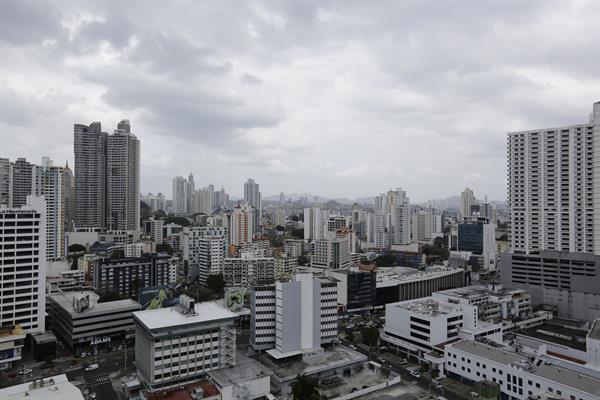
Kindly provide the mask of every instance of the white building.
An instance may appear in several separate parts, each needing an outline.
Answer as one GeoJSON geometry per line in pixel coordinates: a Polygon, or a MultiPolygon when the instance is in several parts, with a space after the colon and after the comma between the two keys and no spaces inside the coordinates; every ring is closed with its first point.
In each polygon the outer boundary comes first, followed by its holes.
{"type": "Polygon", "coordinates": [[[46,259],[46,205],[43,197],[27,196],[27,204],[19,208],[12,208],[0,207],[0,248],[0,265],[2,265],[2,291],[0,291],[0,302],[2,306],[0,313],[0,326],[19,325],[28,333],[42,333],[45,329],[45,284],[47,264],[46,259]]]}
{"type": "Polygon", "coordinates": [[[311,268],[318,269],[344,269],[350,267],[350,247],[348,234],[344,237],[339,237],[332,239],[327,239],[315,240],[312,244],[311,249],[311,261],[310,259],[311,268]]]}
{"type": "Polygon", "coordinates": [[[319,207],[304,208],[304,240],[319,240],[324,238],[325,225],[328,212],[319,207]]]}
{"type": "Polygon", "coordinates": [[[46,259],[49,261],[60,259],[64,256],[65,251],[64,240],[64,210],[63,187],[63,168],[50,165],[53,162],[47,158],[46,166],[33,166],[32,171],[32,187],[31,194],[35,196],[44,196],[46,203],[46,259]]]}
{"type": "Polygon", "coordinates": [[[65,374],[47,377],[36,381],[23,383],[0,389],[0,397],[4,400],[20,400],[24,399],[33,400],[84,400],[83,394],[75,385],[70,382],[65,374]]]}
{"type": "Polygon", "coordinates": [[[600,204],[600,194],[596,186],[600,177],[600,159],[596,153],[600,142],[600,102],[593,104],[593,112],[589,123],[559,127],[508,133],[508,205],[510,210],[511,246],[513,251],[519,253],[535,253],[541,250],[552,250],[600,254],[600,221],[596,218],[600,204]]]}
{"type": "Polygon", "coordinates": [[[227,250],[227,241],[225,236],[206,236],[199,239],[198,243],[199,247],[198,262],[198,278],[200,282],[205,283],[208,277],[211,275],[223,274],[224,270],[224,262],[227,250]]]}
{"type": "Polygon", "coordinates": [[[486,338],[501,343],[502,339],[502,325],[479,320],[477,306],[469,304],[447,302],[432,297],[418,299],[395,303],[386,305],[386,321],[381,340],[398,349],[423,361],[425,354],[433,351],[435,347],[453,340],[486,338]]]}
{"type": "MultiPolygon", "coordinates": [[[[198,277],[200,273],[201,263],[204,262],[202,267],[204,271],[211,268],[207,263],[209,259],[208,254],[210,246],[210,242],[203,241],[204,238],[214,237],[225,239],[225,246],[221,249],[223,253],[221,257],[225,257],[226,254],[228,231],[227,227],[217,226],[207,226],[205,227],[185,227],[183,230],[182,250],[184,263],[187,265],[188,275],[194,278],[198,277]]],[[[219,262],[216,254],[211,254],[210,260],[212,260],[214,255],[215,262],[219,262]]],[[[214,267],[219,269],[219,266],[214,267]]]]}
{"type": "Polygon", "coordinates": [[[223,276],[227,286],[240,287],[246,287],[267,282],[273,282],[275,278],[275,259],[271,257],[264,257],[256,256],[251,253],[242,253],[240,258],[225,258],[223,264],[223,276]]]}
{"type": "Polygon", "coordinates": [[[277,282],[273,285],[254,287],[251,292],[251,320],[250,345],[256,350],[268,350],[267,353],[275,359],[279,359],[301,354],[319,349],[322,344],[331,343],[337,341],[337,280],[328,278],[315,279],[312,274],[296,274],[292,280],[285,282],[277,282]]]}
{"type": "Polygon", "coordinates": [[[293,274],[298,266],[298,258],[289,256],[285,252],[278,257],[275,258],[275,279],[280,279],[284,278],[289,277],[293,274]]]}
{"type": "Polygon", "coordinates": [[[297,258],[301,256],[303,252],[304,240],[286,239],[285,241],[284,239],[283,249],[284,251],[288,256],[297,258]]]}
{"type": "Polygon", "coordinates": [[[468,217],[472,215],[471,211],[471,207],[475,204],[475,200],[474,193],[471,189],[467,187],[461,194],[461,206],[460,213],[463,218],[468,217]]]}
{"type": "Polygon", "coordinates": [[[238,315],[213,302],[208,302],[196,304],[193,299],[182,295],[180,300],[181,304],[175,307],[135,312],[134,317],[136,330],[135,359],[139,377],[152,391],[177,386],[198,380],[211,371],[234,366],[236,362],[236,323],[238,315]]]}
{"type": "Polygon", "coordinates": [[[152,217],[146,221],[146,232],[150,235],[152,240],[157,244],[163,244],[163,236],[164,220],[160,219],[156,219],[152,217]]]}
{"type": "Polygon", "coordinates": [[[249,204],[254,208],[254,212],[252,224],[252,234],[256,233],[259,229],[261,224],[262,216],[262,195],[259,189],[259,184],[254,181],[253,179],[249,178],[244,184],[244,201],[249,204]]]}
{"type": "Polygon", "coordinates": [[[106,154],[107,168],[106,172],[107,178],[107,228],[115,230],[140,230],[140,155],[141,151],[140,140],[130,132],[129,120],[123,120],[118,123],[118,127],[113,134],[107,137],[106,154]]]}
{"type": "Polygon", "coordinates": [[[497,346],[471,340],[457,342],[445,346],[445,363],[444,368],[447,375],[469,382],[479,382],[485,380],[498,384],[503,397],[519,400],[525,400],[537,395],[547,395],[554,398],[584,400],[600,400],[600,379],[592,371],[584,372],[572,363],[563,363],[559,366],[546,363],[538,358],[541,354],[535,355],[519,353],[510,348],[497,346]]]}
{"type": "Polygon", "coordinates": [[[249,204],[247,204],[242,207],[238,206],[234,208],[232,213],[228,215],[228,221],[229,243],[237,246],[241,246],[252,242],[253,235],[255,231],[254,226],[256,222],[254,216],[258,211],[249,204]]]}
{"type": "Polygon", "coordinates": [[[178,176],[172,179],[172,209],[173,213],[178,214],[183,214],[188,212],[187,208],[186,193],[186,188],[187,182],[184,177],[178,176]]]}

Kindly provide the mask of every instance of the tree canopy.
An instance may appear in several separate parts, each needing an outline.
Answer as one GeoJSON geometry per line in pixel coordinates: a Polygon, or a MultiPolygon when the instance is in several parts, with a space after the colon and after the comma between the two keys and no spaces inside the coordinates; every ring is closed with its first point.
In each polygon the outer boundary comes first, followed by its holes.
{"type": "Polygon", "coordinates": [[[174,252],[171,246],[167,243],[158,243],[156,247],[156,251],[160,253],[165,253],[171,255],[173,255],[173,251],[174,252]]]}
{"type": "Polygon", "coordinates": [[[361,334],[363,339],[363,343],[368,344],[366,345],[372,346],[376,345],[379,338],[379,331],[377,328],[371,327],[366,327],[361,330],[361,334]]]}
{"type": "Polygon", "coordinates": [[[85,246],[76,243],[74,244],[73,244],[68,247],[68,251],[69,253],[78,252],[82,252],[86,250],[85,246]]]}
{"type": "Polygon", "coordinates": [[[374,260],[377,267],[390,267],[394,265],[396,261],[396,257],[392,254],[387,254],[385,255],[381,255],[374,260]]]}
{"type": "Polygon", "coordinates": [[[320,396],[318,390],[317,391],[318,384],[317,380],[303,374],[297,376],[296,381],[292,385],[292,395],[294,400],[319,400],[320,396]]]}
{"type": "Polygon", "coordinates": [[[212,290],[214,293],[219,294],[219,295],[223,293],[225,285],[226,284],[222,274],[215,274],[213,275],[209,275],[207,278],[206,284],[208,288],[212,290]]]}

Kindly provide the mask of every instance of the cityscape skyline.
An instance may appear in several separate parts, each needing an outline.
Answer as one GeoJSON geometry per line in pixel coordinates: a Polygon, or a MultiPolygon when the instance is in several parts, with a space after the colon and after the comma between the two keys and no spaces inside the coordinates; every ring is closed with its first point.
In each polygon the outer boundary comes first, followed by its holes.
{"type": "Polygon", "coordinates": [[[110,125],[126,117],[135,125],[137,137],[145,143],[141,160],[141,192],[170,193],[171,177],[194,171],[199,182],[211,182],[242,198],[242,184],[249,176],[261,183],[264,195],[302,191],[333,198],[370,196],[390,187],[404,186],[415,201],[450,196],[466,186],[499,201],[506,198],[505,152],[506,132],[572,124],[587,119],[588,105],[597,100],[598,84],[593,48],[597,48],[598,25],[593,22],[598,9],[595,3],[535,3],[520,6],[519,14],[506,5],[475,6],[458,13],[453,5],[426,4],[409,7],[391,4],[389,9],[332,3],[313,5],[248,3],[235,8],[236,19],[216,25],[211,21],[233,10],[226,4],[206,4],[199,16],[174,3],[158,14],[144,4],[131,5],[46,3],[3,6],[3,72],[2,99],[12,99],[0,108],[0,133],[4,157],[14,159],[27,153],[34,161],[45,155],[75,165],[70,145],[72,124],[100,120],[108,133],[118,127],[110,125]],[[570,41],[562,40],[551,22],[558,18],[570,41]],[[179,21],[176,29],[164,25],[171,17],[179,21]],[[469,26],[469,32],[458,34],[454,25],[469,26]],[[525,38],[518,48],[510,46],[514,37],[525,38]],[[474,53],[454,52],[456,46],[471,49],[474,53]],[[235,41],[228,41],[220,34],[224,28],[235,41]],[[144,26],[129,16],[144,15],[144,26]],[[195,60],[184,67],[181,59],[195,60]]]}
{"type": "Polygon", "coordinates": [[[0,399],[89,400],[335,400],[368,399],[479,400],[600,400],[600,37],[600,1],[474,2],[339,1],[283,2],[68,2],[3,0],[0,9],[0,399]]]}

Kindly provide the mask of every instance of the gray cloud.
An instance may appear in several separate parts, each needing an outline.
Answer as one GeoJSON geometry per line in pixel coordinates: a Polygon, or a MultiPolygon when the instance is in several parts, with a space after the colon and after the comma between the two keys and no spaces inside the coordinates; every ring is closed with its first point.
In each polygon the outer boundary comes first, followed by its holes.
{"type": "Polygon", "coordinates": [[[471,181],[478,194],[500,199],[504,198],[506,131],[585,122],[593,101],[599,101],[600,7],[591,2],[420,2],[274,2],[165,4],[101,2],[54,3],[9,1],[0,3],[0,74],[0,140],[4,157],[49,155],[60,161],[72,154],[72,123],[102,119],[104,127],[113,126],[120,118],[129,117],[144,146],[142,190],[169,192],[170,176],[196,171],[205,180],[239,194],[242,183],[249,173],[260,182],[265,193],[309,191],[335,197],[369,196],[391,186],[403,186],[415,200],[456,194],[471,181]]]}

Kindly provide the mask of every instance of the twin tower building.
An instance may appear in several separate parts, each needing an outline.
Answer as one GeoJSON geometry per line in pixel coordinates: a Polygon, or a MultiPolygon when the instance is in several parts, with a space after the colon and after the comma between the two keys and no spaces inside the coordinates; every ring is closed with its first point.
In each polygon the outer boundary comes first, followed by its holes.
{"type": "Polygon", "coordinates": [[[129,120],[122,120],[112,135],[102,131],[101,122],[93,122],[88,126],[80,124],[74,124],[75,189],[74,216],[75,228],[97,228],[115,230],[139,230],[140,212],[140,140],[131,132],[129,120]]]}

